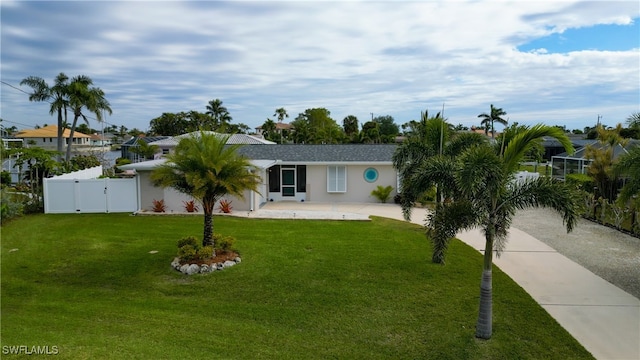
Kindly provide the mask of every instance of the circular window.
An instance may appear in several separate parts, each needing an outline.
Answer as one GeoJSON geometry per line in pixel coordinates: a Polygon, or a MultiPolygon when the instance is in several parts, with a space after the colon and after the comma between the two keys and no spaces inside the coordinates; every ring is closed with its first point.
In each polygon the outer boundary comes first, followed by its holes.
{"type": "Polygon", "coordinates": [[[372,168],[367,168],[364,172],[364,178],[367,182],[371,183],[376,181],[378,177],[378,172],[376,169],[372,168]]]}

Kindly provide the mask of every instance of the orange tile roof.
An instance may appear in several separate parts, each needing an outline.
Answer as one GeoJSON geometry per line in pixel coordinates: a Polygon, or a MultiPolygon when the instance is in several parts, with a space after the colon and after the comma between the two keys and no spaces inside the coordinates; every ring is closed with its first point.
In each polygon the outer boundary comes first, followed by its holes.
{"type": "MultiPolygon", "coordinates": [[[[53,125],[49,125],[38,129],[32,129],[22,130],[15,134],[14,137],[19,138],[44,138],[46,137],[57,138],[58,126],[53,125]]],[[[90,138],[90,136],[76,131],[74,134],[74,138],[90,138]]],[[[70,138],[70,129],[65,128],[63,132],[63,138],[70,138]]]]}

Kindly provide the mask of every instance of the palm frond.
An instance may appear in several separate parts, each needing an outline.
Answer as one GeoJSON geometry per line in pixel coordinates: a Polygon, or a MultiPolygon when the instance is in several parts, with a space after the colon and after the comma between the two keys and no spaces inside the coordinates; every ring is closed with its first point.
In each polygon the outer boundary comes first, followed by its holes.
{"type": "Polygon", "coordinates": [[[512,173],[517,169],[525,154],[534,146],[535,146],[536,140],[546,137],[550,137],[554,138],[560,142],[567,152],[572,153],[574,150],[572,143],[562,129],[541,124],[537,124],[515,135],[506,145],[502,154],[505,171],[512,173]]]}

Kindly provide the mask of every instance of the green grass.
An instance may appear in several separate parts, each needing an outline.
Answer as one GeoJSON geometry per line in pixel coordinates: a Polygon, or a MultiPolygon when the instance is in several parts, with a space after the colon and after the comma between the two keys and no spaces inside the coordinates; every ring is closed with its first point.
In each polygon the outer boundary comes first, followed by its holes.
{"type": "Polygon", "coordinates": [[[520,164],[518,169],[520,170],[518,171],[538,172],[541,176],[550,176],[552,171],[551,165],[550,161],[549,163],[543,163],[536,166],[532,165],[526,165],[520,164]]]}
{"type": "Polygon", "coordinates": [[[170,268],[179,237],[201,234],[201,217],[135,217],[123,214],[80,215],[36,215],[12,221],[2,227],[1,282],[1,345],[58,346],[60,359],[181,359],[186,358],[295,359],[591,359],[591,355],[502,271],[494,269],[494,336],[489,342],[474,338],[482,260],[476,251],[456,240],[451,245],[446,266],[430,264],[430,247],[419,226],[376,217],[372,222],[243,219],[230,217],[215,217],[215,232],[236,236],[243,263],[223,271],[188,277],[170,268]]]}

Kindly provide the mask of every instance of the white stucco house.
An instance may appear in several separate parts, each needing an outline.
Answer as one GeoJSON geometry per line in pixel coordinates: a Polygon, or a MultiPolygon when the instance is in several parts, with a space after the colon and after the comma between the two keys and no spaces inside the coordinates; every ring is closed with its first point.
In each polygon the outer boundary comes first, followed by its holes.
{"type": "MultiPolygon", "coordinates": [[[[244,139],[231,137],[228,143],[246,144],[239,149],[240,154],[247,157],[257,169],[262,180],[257,192],[249,191],[245,193],[243,200],[230,197],[234,211],[254,211],[267,202],[275,201],[320,202],[379,202],[376,198],[369,194],[378,186],[391,186],[395,189],[391,196],[395,195],[398,184],[398,175],[392,164],[392,156],[397,146],[396,144],[350,144],[328,145],[278,144],[244,135],[244,139]]],[[[164,199],[168,212],[184,212],[183,201],[190,200],[187,196],[169,188],[164,189],[153,186],[150,180],[151,171],[167,160],[163,158],[120,166],[124,170],[133,170],[137,172],[141,210],[151,210],[154,200],[164,199]]],[[[164,139],[162,145],[169,148],[176,145],[179,139],[173,138],[173,145],[169,139],[164,139]]]]}

